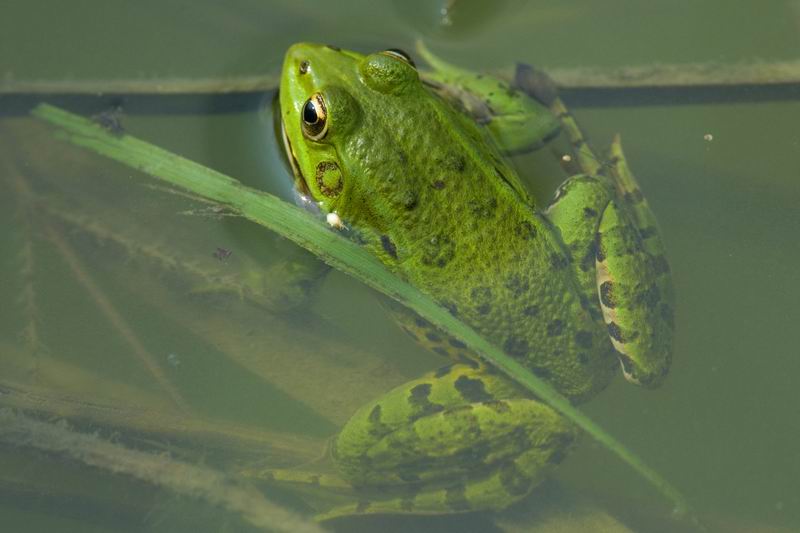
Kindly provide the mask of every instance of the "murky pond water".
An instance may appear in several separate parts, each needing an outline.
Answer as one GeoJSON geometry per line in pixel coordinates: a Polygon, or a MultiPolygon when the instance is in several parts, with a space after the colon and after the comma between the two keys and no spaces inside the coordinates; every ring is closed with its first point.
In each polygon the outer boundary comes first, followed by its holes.
{"type": "MultiPolygon", "coordinates": [[[[249,531],[241,512],[155,480],[145,459],[137,458],[138,479],[64,449],[109,444],[229,475],[312,462],[325,452],[325,443],[361,404],[444,363],[399,330],[376,293],[340,273],[329,274],[309,305],[276,313],[265,302],[286,258],[305,253],[269,232],[148,181],[130,178],[134,171],[54,139],[50,128],[27,116],[27,108],[43,98],[90,116],[120,104],[125,131],[291,201],[291,181],[273,126],[270,91],[238,96],[148,95],[63,97],[67,93],[139,80],[144,85],[186,79],[221,80],[278,74],[285,49],[296,41],[324,42],[365,52],[393,47],[411,50],[419,36],[446,59],[472,69],[501,69],[522,61],[548,69],[796,61],[800,53],[800,4],[794,1],[614,2],[375,2],[371,4],[240,0],[226,4],[178,0],[171,2],[6,2],[0,22],[0,305],[0,409],[64,431],[50,436],[51,448],[5,443],[0,448],[0,518],[8,531],[249,531]],[[67,436],[97,434],[97,441],[75,444],[67,436]]],[[[800,232],[800,89],[761,92],[757,80],[733,100],[723,88],[692,99],[692,91],[625,94],[564,91],[565,100],[596,147],[605,149],[619,132],[631,165],[661,225],[678,295],[675,358],[667,383],[653,391],[631,387],[621,379],[580,408],[682,490],[711,531],[791,531],[800,528],[800,409],[797,398],[800,232]]],[[[669,519],[669,505],[630,469],[586,437],[543,486],[506,512],[456,516],[346,518],[325,526],[338,531],[549,531],[605,527],[610,531],[692,531],[669,519]]],[[[532,186],[547,198],[563,177],[547,153],[516,156],[514,163],[524,176],[553,176],[532,186]]],[[[298,494],[269,493],[285,505],[310,515],[298,494]]]]}

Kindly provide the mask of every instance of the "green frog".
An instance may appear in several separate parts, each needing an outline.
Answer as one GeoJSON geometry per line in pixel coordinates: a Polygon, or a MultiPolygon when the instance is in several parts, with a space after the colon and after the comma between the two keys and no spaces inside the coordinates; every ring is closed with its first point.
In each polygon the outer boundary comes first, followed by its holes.
{"type": "MultiPolygon", "coordinates": [[[[348,230],[392,271],[424,292],[574,402],[585,401],[607,386],[620,367],[627,380],[650,388],[660,384],[668,372],[673,334],[673,297],[669,270],[654,217],[628,167],[617,137],[606,159],[597,158],[561,101],[534,69],[519,67],[515,84],[446,64],[420,45],[419,51],[432,70],[422,73],[408,54],[394,49],[365,55],[327,45],[299,43],[287,50],[279,91],[283,136],[300,195],[326,214],[331,225],[348,230]],[[505,156],[545,144],[562,130],[573,146],[563,157],[581,170],[564,182],[549,205],[537,203],[505,156]]],[[[330,456],[338,474],[313,480],[353,490],[354,501],[330,510],[323,518],[350,514],[383,513],[430,514],[502,509],[527,495],[563,457],[575,439],[575,429],[556,412],[471,355],[467,347],[406,311],[396,310],[402,328],[452,363],[391,391],[357,411],[332,442],[330,456]]]]}

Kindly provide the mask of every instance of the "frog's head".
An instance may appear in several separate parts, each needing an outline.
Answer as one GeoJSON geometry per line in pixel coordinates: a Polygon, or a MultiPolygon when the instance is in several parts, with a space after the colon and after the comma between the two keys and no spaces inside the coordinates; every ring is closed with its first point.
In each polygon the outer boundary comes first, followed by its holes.
{"type": "Polygon", "coordinates": [[[353,174],[358,173],[361,163],[349,156],[358,151],[357,143],[371,136],[370,130],[375,128],[375,115],[393,104],[389,101],[421,86],[417,72],[410,58],[400,51],[392,50],[366,55],[318,44],[299,43],[290,47],[285,56],[280,85],[280,109],[283,134],[287,155],[292,164],[298,188],[301,192],[320,204],[325,211],[339,210],[346,204],[360,203],[365,193],[356,189],[364,186],[363,177],[355,184],[353,174]]]}

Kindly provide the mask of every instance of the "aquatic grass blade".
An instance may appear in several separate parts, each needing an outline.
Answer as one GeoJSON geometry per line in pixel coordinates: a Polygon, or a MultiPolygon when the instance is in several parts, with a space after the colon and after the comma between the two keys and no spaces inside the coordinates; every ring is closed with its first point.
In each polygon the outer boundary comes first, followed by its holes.
{"type": "Polygon", "coordinates": [[[199,196],[222,205],[244,217],[285,237],[313,253],[333,267],[344,272],[412,309],[421,316],[466,344],[478,355],[516,381],[570,420],[619,457],[649,482],[673,504],[675,516],[697,521],[684,496],[661,475],[575,407],[552,387],[452,315],[429,297],[389,272],[377,259],[355,243],[343,237],[309,213],[274,196],[245,186],[232,178],[129,135],[109,132],[90,120],[47,104],[40,104],[32,111],[33,115],[58,127],[62,138],[199,196]]]}

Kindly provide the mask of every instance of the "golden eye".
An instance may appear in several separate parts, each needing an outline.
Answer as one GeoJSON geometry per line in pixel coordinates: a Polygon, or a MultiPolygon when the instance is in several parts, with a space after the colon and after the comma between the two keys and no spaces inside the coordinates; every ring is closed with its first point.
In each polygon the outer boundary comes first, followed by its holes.
{"type": "Polygon", "coordinates": [[[314,93],[305,103],[302,109],[302,130],[305,136],[311,140],[317,141],[322,139],[327,134],[327,112],[323,97],[320,93],[314,93]]]}
{"type": "Polygon", "coordinates": [[[399,49],[388,49],[380,53],[400,60],[408,64],[412,67],[416,69],[416,65],[410,55],[404,51],[399,49]]]}

